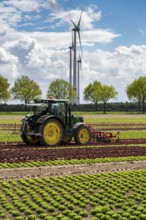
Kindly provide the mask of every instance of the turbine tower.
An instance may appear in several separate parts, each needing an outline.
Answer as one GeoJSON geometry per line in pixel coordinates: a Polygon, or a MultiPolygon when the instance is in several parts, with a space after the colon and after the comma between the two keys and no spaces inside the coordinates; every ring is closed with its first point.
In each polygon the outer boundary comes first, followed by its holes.
{"type": "Polygon", "coordinates": [[[69,46],[69,51],[70,55],[69,62],[70,67],[69,70],[69,82],[72,86],[72,51],[73,47],[71,46],[69,46]]]}
{"type": "MultiPolygon", "coordinates": [[[[70,53],[69,62],[69,67],[70,65],[69,72],[69,82],[71,85],[72,88],[72,51],[73,47],[71,46],[69,46],[69,55],[70,53]]],[[[72,91],[70,91],[69,93],[69,97],[71,100],[72,96],[72,91]]]]}
{"type": "Polygon", "coordinates": [[[78,67],[78,82],[77,89],[78,87],[77,92],[77,93],[78,97],[77,95],[78,101],[77,105],[78,104],[80,104],[80,75],[81,65],[82,61],[80,55],[78,61],[77,59],[78,67]]]}
{"type": "Polygon", "coordinates": [[[73,60],[73,88],[75,92],[76,96],[75,94],[75,99],[74,101],[77,105],[78,103],[78,99],[77,84],[77,66],[76,68],[77,61],[77,57],[76,59],[77,55],[76,56],[77,52],[76,54],[77,50],[77,32],[78,34],[79,41],[81,50],[82,53],[81,39],[80,34],[80,24],[82,15],[82,11],[77,25],[72,21],[72,18],[71,21],[73,23],[74,27],[72,30],[74,33],[74,38],[73,49],[74,53],[73,60]]]}
{"type": "Polygon", "coordinates": [[[69,82],[72,86],[72,52],[74,48],[73,39],[73,34],[72,36],[72,43],[70,47],[69,45],[69,82]]]}

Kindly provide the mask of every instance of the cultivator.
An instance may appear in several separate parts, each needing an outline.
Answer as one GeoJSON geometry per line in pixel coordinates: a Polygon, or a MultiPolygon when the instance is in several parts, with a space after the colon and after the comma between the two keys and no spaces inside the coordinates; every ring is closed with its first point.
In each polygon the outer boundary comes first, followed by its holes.
{"type": "Polygon", "coordinates": [[[99,142],[110,143],[112,141],[116,142],[117,143],[118,143],[120,139],[119,140],[119,135],[120,135],[119,131],[115,133],[113,133],[111,132],[98,130],[94,128],[92,127],[94,126],[88,125],[89,130],[90,128],[91,136],[91,142],[96,143],[94,142],[99,142]]]}

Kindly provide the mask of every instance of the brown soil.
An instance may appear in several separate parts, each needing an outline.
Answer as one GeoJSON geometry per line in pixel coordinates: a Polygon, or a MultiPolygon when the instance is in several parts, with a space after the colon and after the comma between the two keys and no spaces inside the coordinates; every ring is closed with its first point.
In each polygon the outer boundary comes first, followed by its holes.
{"type": "Polygon", "coordinates": [[[115,145],[116,146],[112,145],[109,146],[101,145],[102,146],[97,148],[95,144],[89,147],[82,147],[78,148],[73,144],[66,146],[62,146],[54,148],[50,148],[43,146],[27,146],[26,148],[26,145],[19,143],[21,144],[1,145],[0,146],[0,162],[11,162],[9,163],[16,162],[38,161],[58,160],[63,159],[69,160],[74,159],[84,159],[88,158],[91,159],[98,158],[113,157],[117,157],[138,156],[146,156],[146,147],[134,146],[128,146],[123,144],[123,145],[119,147],[115,145]]]}

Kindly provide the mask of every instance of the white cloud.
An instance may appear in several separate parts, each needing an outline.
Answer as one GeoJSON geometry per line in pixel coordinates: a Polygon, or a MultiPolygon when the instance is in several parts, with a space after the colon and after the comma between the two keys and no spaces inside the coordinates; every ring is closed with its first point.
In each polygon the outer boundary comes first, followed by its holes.
{"type": "Polygon", "coordinates": [[[11,62],[14,63],[18,64],[16,63],[18,63],[18,59],[16,57],[9,53],[5,50],[3,49],[5,48],[0,48],[0,63],[5,63],[3,64],[11,62]]]}
{"type": "Polygon", "coordinates": [[[90,6],[90,7],[87,8],[87,11],[84,11],[82,14],[81,26],[84,31],[85,28],[85,30],[89,29],[93,29],[94,27],[94,23],[100,21],[98,20],[102,20],[101,19],[102,14],[101,11],[99,11],[95,10],[95,8],[90,6]]]}
{"type": "Polygon", "coordinates": [[[2,29],[1,31],[0,29],[0,39],[2,37],[3,38],[6,34],[6,29],[2,29]]]}
{"type": "Polygon", "coordinates": [[[19,66],[22,65],[26,65],[27,63],[27,56],[29,53],[33,48],[36,42],[36,40],[35,39],[31,39],[31,38],[26,37],[21,39],[20,39],[16,41],[12,41],[8,42],[5,43],[4,46],[5,49],[19,60],[19,66]]]}
{"type": "Polygon", "coordinates": [[[17,67],[19,65],[17,57],[14,56],[3,48],[0,47],[0,67],[1,73],[3,76],[7,78],[11,81],[11,80],[13,81],[15,77],[17,77],[19,75],[17,67]]]}
{"type": "Polygon", "coordinates": [[[6,28],[8,28],[12,26],[16,26],[17,22],[19,22],[21,20],[21,16],[20,12],[13,7],[9,6],[11,7],[5,7],[3,3],[0,3],[0,9],[1,7],[0,14],[0,26],[2,26],[6,28]]]}
{"type": "Polygon", "coordinates": [[[84,85],[88,85],[87,84],[96,80],[108,85],[113,85],[119,93],[119,101],[123,101],[127,99],[127,97],[125,93],[126,86],[131,83],[135,79],[143,75],[145,76],[146,74],[146,46],[144,45],[139,46],[135,45],[132,45],[129,47],[122,46],[117,48],[112,52],[107,51],[99,50],[92,52],[90,52],[86,51],[85,56],[88,61],[84,67],[83,65],[83,73],[82,73],[84,80],[84,85]]]}
{"type": "Polygon", "coordinates": [[[79,9],[74,9],[67,11],[62,10],[58,10],[50,14],[49,19],[47,20],[49,23],[56,22],[54,26],[55,29],[55,26],[62,26],[64,24],[68,24],[70,27],[70,29],[73,28],[74,25],[72,24],[71,19],[77,25],[80,18],[82,12],[81,22],[81,26],[82,30],[89,30],[94,28],[94,23],[99,21],[101,18],[101,11],[97,11],[97,8],[95,11],[95,7],[89,6],[86,10],[81,12],[81,10],[79,9]]]}
{"type": "Polygon", "coordinates": [[[51,11],[58,11],[62,9],[62,6],[58,4],[59,3],[55,0],[47,0],[45,4],[45,7],[49,8],[51,11]]]}
{"type": "MultiPolygon", "coordinates": [[[[3,26],[9,28],[14,28],[18,26],[18,24],[24,20],[26,23],[26,18],[33,18],[33,16],[29,14],[26,15],[25,13],[37,12],[39,16],[40,10],[41,8],[45,8],[47,2],[45,2],[42,0],[5,0],[0,3],[0,26],[3,26]]],[[[37,15],[34,16],[37,17],[37,15]]]]}
{"type": "MultiPolygon", "coordinates": [[[[13,40],[10,41],[10,38],[6,38],[7,40],[0,49],[0,67],[2,71],[9,80],[13,84],[17,77],[23,75],[27,75],[38,83],[43,91],[45,97],[48,86],[55,78],[62,78],[67,81],[69,77],[69,51],[66,45],[70,38],[70,33],[55,33],[55,35],[48,33],[26,33],[22,35],[22,33],[13,32],[13,40]],[[62,47],[66,49],[61,49],[62,47]]],[[[122,101],[126,99],[125,89],[127,84],[131,83],[136,78],[146,73],[146,46],[144,45],[139,46],[135,45],[131,45],[130,47],[122,46],[116,48],[113,52],[100,50],[92,51],[84,50],[84,59],[82,63],[81,86],[81,93],[83,93],[84,88],[91,82],[95,80],[101,81],[102,83],[114,86],[119,93],[119,100],[122,101]]],[[[94,41],[95,36],[89,35],[85,31],[83,34],[83,44],[87,42],[88,43],[94,41]],[[84,38],[86,34],[86,38],[84,38]]],[[[101,37],[101,41],[109,42],[113,40],[115,36],[109,32],[110,39],[107,33],[107,39],[101,37]]],[[[102,32],[101,30],[97,30],[96,34],[99,36],[102,32]]],[[[100,43],[99,38],[95,37],[100,43]]]]}
{"type": "Polygon", "coordinates": [[[37,10],[44,5],[43,2],[45,1],[39,0],[30,0],[32,1],[28,0],[5,0],[4,2],[4,6],[5,5],[8,7],[12,7],[18,9],[19,11],[28,12],[35,11],[37,10]]]}
{"type": "Polygon", "coordinates": [[[116,34],[110,31],[111,30],[102,29],[104,30],[100,29],[93,29],[95,30],[85,31],[81,32],[82,38],[82,43],[86,45],[90,43],[92,44],[90,45],[94,45],[94,43],[101,43],[103,44],[110,43],[116,38],[120,36],[119,34],[116,34]]]}
{"type": "MultiPolygon", "coordinates": [[[[50,83],[55,79],[60,78],[67,80],[69,79],[69,51],[68,47],[71,43],[71,30],[73,27],[70,18],[77,24],[82,10],[77,9],[65,11],[61,5],[60,6],[56,0],[5,0],[0,5],[1,10],[0,15],[0,64],[1,74],[8,78],[12,86],[17,78],[23,75],[26,75],[38,83],[44,94],[44,97],[50,83]],[[44,8],[50,10],[49,19],[43,21],[47,26],[49,21],[52,27],[65,27],[64,32],[46,32],[42,30],[42,32],[36,32],[18,31],[19,23],[22,23],[21,27],[29,26],[33,25],[32,15],[38,20],[41,16],[40,11],[44,8]],[[35,14],[29,13],[31,12],[36,12],[35,14]],[[25,20],[25,24],[21,22],[25,20]]],[[[136,78],[146,74],[146,45],[131,45],[130,47],[120,46],[111,51],[106,51],[99,49],[95,51],[94,45],[109,44],[122,35],[120,35],[109,29],[95,29],[94,26],[102,17],[102,12],[96,7],[92,5],[86,8],[82,13],[81,28],[81,37],[83,48],[84,59],[82,61],[82,70],[80,83],[81,85],[81,94],[87,85],[95,80],[101,81],[104,84],[113,85],[119,93],[119,101],[126,100],[125,87],[136,78]],[[92,47],[89,51],[89,46],[92,47]]],[[[142,29],[139,29],[140,33],[143,34],[142,29]]]]}
{"type": "Polygon", "coordinates": [[[25,37],[24,38],[18,40],[12,41],[10,41],[4,44],[0,51],[0,67],[6,78],[6,76],[7,76],[9,80],[14,83],[14,82],[18,76],[19,77],[23,75],[27,75],[32,79],[36,81],[40,86],[44,93],[46,93],[48,87],[51,81],[52,81],[57,78],[63,78],[68,81],[68,56],[66,50],[62,51],[58,50],[59,51],[52,49],[53,50],[48,50],[48,48],[44,48],[36,39],[25,37]]]}

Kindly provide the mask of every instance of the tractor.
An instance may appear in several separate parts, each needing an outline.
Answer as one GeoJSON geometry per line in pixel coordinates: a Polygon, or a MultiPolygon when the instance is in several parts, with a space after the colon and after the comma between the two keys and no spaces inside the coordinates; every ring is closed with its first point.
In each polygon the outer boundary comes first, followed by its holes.
{"type": "Polygon", "coordinates": [[[55,146],[61,144],[66,144],[74,140],[78,144],[82,145],[83,144],[87,144],[91,142],[91,131],[88,126],[84,124],[83,117],[77,116],[72,115],[71,110],[71,104],[68,100],[60,99],[55,99],[52,98],[48,99],[37,99],[33,101],[34,102],[27,105],[33,108],[33,109],[31,114],[27,115],[22,120],[22,124],[20,130],[21,137],[24,143],[28,145],[32,145],[41,144],[49,146],[55,146]]]}

